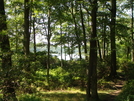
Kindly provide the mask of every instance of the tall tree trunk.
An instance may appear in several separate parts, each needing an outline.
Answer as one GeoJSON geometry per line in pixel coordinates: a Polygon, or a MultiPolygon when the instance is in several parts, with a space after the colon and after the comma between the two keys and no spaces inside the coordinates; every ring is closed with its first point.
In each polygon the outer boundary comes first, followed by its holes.
{"type": "MultiPolygon", "coordinates": [[[[83,38],[84,48],[85,58],[86,62],[86,66],[84,67],[86,67],[86,71],[84,72],[86,72],[88,67],[87,66],[88,57],[87,54],[87,44],[86,33],[85,29],[84,18],[83,19],[84,15],[83,17],[82,6],[81,8],[82,4],[80,4],[80,14],[82,27],[83,33],[83,38]]],[[[82,86],[82,90],[84,90],[84,77],[82,77],[82,82],[81,80],[82,86]]]]}
{"type": "Polygon", "coordinates": [[[64,43],[64,55],[65,53],[64,58],[65,56],[65,62],[66,60],[66,45],[64,43]]]}
{"type": "Polygon", "coordinates": [[[101,61],[102,59],[101,48],[99,40],[97,40],[98,49],[99,53],[99,57],[101,61]]]}
{"type": "MultiPolygon", "coordinates": [[[[29,15],[30,13],[29,14],[30,10],[30,6],[29,2],[30,4],[29,0],[24,0],[24,34],[23,43],[25,58],[24,57],[25,61],[24,66],[25,71],[30,72],[31,71],[29,58],[30,52],[29,45],[30,47],[30,34],[31,30],[29,22],[30,22],[31,16],[29,15]]],[[[26,73],[25,76],[27,79],[29,79],[29,77],[31,74],[30,73],[26,73]]],[[[31,84],[30,80],[28,80],[27,81],[28,85],[31,86],[31,84]]]]}
{"type": "MultiPolygon", "coordinates": [[[[34,43],[33,41],[34,45],[33,47],[34,49],[34,58],[36,61],[36,38],[35,25],[35,19],[36,21],[34,14],[35,16],[34,11],[34,7],[32,6],[30,10],[31,11],[31,15],[30,16],[32,20],[32,24],[33,34],[33,39],[34,43]],[[32,16],[33,14],[33,18],[32,16]]],[[[33,0],[31,0],[31,5],[34,5],[33,0]]]]}
{"type": "Polygon", "coordinates": [[[76,18],[74,14],[74,7],[73,9],[74,5],[71,1],[72,9],[72,11],[71,12],[73,20],[75,25],[75,29],[73,30],[75,30],[76,38],[78,45],[79,58],[81,60],[82,59],[81,50],[81,43],[80,36],[78,32],[78,27],[76,22],[76,18]]]}
{"type": "Polygon", "coordinates": [[[87,43],[86,34],[84,22],[83,14],[81,4],[80,5],[80,10],[81,20],[83,33],[83,37],[84,47],[85,59],[88,60],[87,51],[87,43]]]}
{"type": "Polygon", "coordinates": [[[26,56],[28,56],[30,51],[29,52],[30,38],[29,25],[29,14],[30,6],[29,8],[30,4],[29,6],[29,0],[24,0],[24,51],[26,56]]]}
{"type": "Polygon", "coordinates": [[[47,78],[48,88],[50,91],[50,84],[49,79],[50,73],[49,75],[50,67],[50,41],[51,35],[51,31],[50,24],[51,26],[50,17],[50,7],[48,10],[48,28],[47,41],[48,41],[47,50],[48,51],[47,54],[47,78]]]}
{"type": "MultiPolygon", "coordinates": [[[[70,37],[69,39],[70,36],[68,32],[67,34],[67,40],[68,44],[67,42],[68,47],[67,51],[68,49],[68,54],[70,59],[68,60],[72,60],[73,59],[72,56],[72,49],[70,49],[70,47],[73,42],[73,41],[72,39],[70,43],[70,37]]],[[[67,29],[68,31],[68,28],[67,29]]]]}
{"type": "Polygon", "coordinates": [[[131,54],[132,58],[133,63],[134,61],[134,47],[133,49],[134,45],[134,38],[133,25],[133,20],[134,22],[133,15],[133,0],[130,1],[131,5],[131,30],[132,42],[132,56],[131,54]]]}
{"type": "Polygon", "coordinates": [[[115,40],[116,42],[115,37],[115,29],[116,15],[116,0],[111,0],[112,7],[111,12],[111,21],[110,32],[111,46],[111,70],[110,77],[115,77],[117,75],[116,70],[116,45],[115,40]]]}
{"type": "Polygon", "coordinates": [[[75,17],[74,16],[75,29],[76,38],[78,45],[79,58],[81,60],[82,59],[81,50],[81,43],[78,33],[77,25],[75,19],[75,17]]]}
{"type": "MultiPolygon", "coordinates": [[[[18,54],[18,50],[19,40],[18,28],[17,21],[15,24],[15,34],[16,32],[15,39],[15,50],[18,54]]],[[[15,19],[17,19],[17,14],[15,13],[15,19]]],[[[16,6],[15,8],[15,12],[16,12],[16,6]]]]}
{"type": "Polygon", "coordinates": [[[127,48],[126,46],[126,51],[127,49],[126,54],[127,60],[131,59],[130,58],[130,56],[131,50],[129,46],[127,48]]]}
{"type": "Polygon", "coordinates": [[[17,101],[16,94],[15,95],[15,90],[14,86],[15,88],[13,81],[13,75],[10,74],[11,66],[12,68],[11,54],[10,47],[9,38],[6,32],[6,35],[5,32],[7,29],[6,19],[5,12],[4,4],[4,0],[0,0],[0,23],[1,21],[0,26],[0,44],[1,52],[3,53],[2,60],[2,68],[4,73],[5,73],[3,77],[4,77],[3,80],[4,78],[3,82],[4,80],[3,85],[3,100],[6,101],[17,101]]]}
{"type": "Polygon", "coordinates": [[[96,26],[97,13],[96,15],[98,7],[97,6],[97,0],[93,0],[93,1],[89,3],[92,3],[91,19],[92,25],[92,30],[90,42],[90,52],[89,67],[88,78],[87,93],[87,101],[98,101],[99,99],[97,91],[97,30],[96,28],[97,24],[96,26]]]}
{"type": "Polygon", "coordinates": [[[60,20],[60,38],[61,36],[60,42],[61,46],[60,44],[61,48],[61,52],[60,50],[61,56],[61,67],[63,67],[63,46],[62,41],[63,43],[62,32],[62,24],[60,20]]]}
{"type": "Polygon", "coordinates": [[[36,39],[35,26],[35,17],[33,17],[33,32],[34,38],[33,36],[34,40],[34,49],[35,59],[36,61],[36,39]]]}
{"type": "MultiPolygon", "coordinates": [[[[103,23],[103,38],[104,36],[103,41],[103,60],[105,58],[106,54],[106,23],[103,23]]],[[[104,15],[104,19],[107,19],[106,15],[105,17],[104,15]]]]}

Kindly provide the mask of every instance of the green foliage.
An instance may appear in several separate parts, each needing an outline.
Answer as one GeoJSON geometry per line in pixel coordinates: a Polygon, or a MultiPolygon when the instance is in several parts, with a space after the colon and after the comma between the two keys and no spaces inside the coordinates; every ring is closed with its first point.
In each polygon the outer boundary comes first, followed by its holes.
{"type": "Polygon", "coordinates": [[[134,74],[133,76],[134,72],[134,63],[132,62],[125,62],[122,64],[122,68],[121,68],[125,74],[126,78],[126,79],[130,80],[134,79],[134,74]]]}
{"type": "MultiPolygon", "coordinates": [[[[64,66],[62,67],[61,67],[57,65],[53,66],[54,67],[50,69],[50,73],[49,77],[50,87],[51,90],[60,89],[67,89],[69,87],[80,87],[84,85],[85,85],[86,81],[86,72],[85,74],[86,69],[86,67],[84,59],[83,61],[72,61],[71,65],[69,61],[63,61],[64,66]],[[83,68],[80,67],[82,66],[83,68]]],[[[37,71],[36,72],[35,76],[35,80],[34,84],[42,89],[46,90],[48,89],[47,78],[47,70],[45,69],[41,69],[37,71]]]]}
{"type": "Polygon", "coordinates": [[[26,94],[28,95],[22,95],[19,99],[19,101],[42,101],[41,98],[38,97],[34,95],[26,94]]]}
{"type": "Polygon", "coordinates": [[[59,89],[60,87],[62,89],[67,88],[70,82],[71,77],[70,79],[70,73],[69,72],[64,70],[63,68],[59,67],[56,68],[51,70],[50,73],[51,77],[50,78],[50,82],[51,80],[50,84],[53,90],[53,88],[59,89]]]}
{"type": "Polygon", "coordinates": [[[104,61],[100,60],[99,60],[97,65],[98,69],[97,67],[98,77],[99,79],[108,77],[110,72],[110,56],[106,56],[103,60],[104,61]]]}
{"type": "MultiPolygon", "coordinates": [[[[89,40],[91,35],[90,32],[90,27],[91,20],[90,15],[92,7],[88,1],[80,0],[44,0],[46,1],[40,0],[34,0],[29,4],[30,8],[30,27],[31,26],[29,30],[31,34],[33,33],[32,22],[36,23],[35,24],[36,35],[41,34],[47,36],[47,28],[49,28],[47,18],[48,20],[48,9],[50,9],[50,25],[51,33],[55,33],[52,36],[51,45],[55,44],[58,48],[60,44],[65,45],[63,53],[69,54],[70,56],[76,53],[77,44],[80,43],[83,48],[84,44],[83,43],[82,25],[79,12],[80,10],[80,4],[82,9],[85,28],[87,43],[89,47],[89,40]],[[76,40],[75,25],[72,14],[73,12],[76,21],[77,27],[77,34],[80,40],[76,40]],[[33,17],[35,18],[35,22],[34,22],[33,17]]],[[[5,3],[7,20],[7,24],[8,30],[0,32],[1,35],[9,35],[10,39],[10,44],[12,53],[12,65],[8,72],[10,79],[18,85],[14,88],[17,89],[17,92],[28,93],[34,93],[40,88],[44,90],[48,88],[47,79],[47,51],[37,52],[35,59],[35,54],[30,53],[29,57],[26,57],[23,52],[23,45],[24,39],[23,41],[24,25],[24,5],[22,0],[6,0],[5,3]]],[[[58,58],[50,56],[50,77],[49,75],[50,83],[50,88],[54,90],[55,89],[64,89],[74,87],[79,87],[83,86],[85,87],[87,79],[86,70],[87,66],[87,62],[84,60],[79,60],[63,61],[63,67],[60,67],[60,62],[61,62],[58,58]]],[[[132,46],[130,30],[130,16],[128,16],[127,11],[124,12],[118,4],[120,0],[117,0],[117,15],[118,19],[116,21],[116,32],[117,58],[121,59],[126,59],[126,58],[130,59],[130,51],[132,50],[132,46]],[[130,50],[126,48],[131,48],[130,50]]],[[[98,2],[97,25],[97,29],[98,35],[97,39],[101,40],[100,46],[100,50],[105,51],[105,55],[108,55],[110,51],[109,49],[110,45],[110,33],[109,35],[110,29],[110,11],[109,7],[111,7],[110,0],[100,0],[98,2]],[[105,49],[103,49],[104,47],[102,43],[105,43],[105,49]]],[[[109,75],[110,69],[110,56],[106,56],[103,61],[99,61],[97,65],[98,65],[97,71],[99,80],[98,84],[103,87],[107,86],[108,83],[104,79],[109,75]]],[[[133,66],[134,68],[134,63],[130,62],[122,63],[122,69],[124,73],[125,71],[126,78],[130,80],[134,79],[134,74],[133,76],[134,71],[133,66]]],[[[37,101],[38,99],[36,96],[26,95],[21,98],[21,100],[32,101],[37,101]]],[[[0,68],[0,86],[3,83],[6,72],[0,68]]],[[[124,1],[120,5],[124,5],[122,9],[127,8],[127,10],[130,10],[130,2],[124,1]]],[[[36,47],[41,47],[41,46],[45,47],[47,46],[46,42],[45,44],[36,44],[36,47]]],[[[0,56],[6,55],[9,53],[0,53],[0,56]]],[[[34,41],[32,36],[31,36],[30,42],[34,41]]],[[[130,93],[127,98],[133,97],[130,93]]],[[[0,67],[2,62],[0,57],[0,67]]],[[[50,48],[54,51],[55,49],[50,48]]],[[[84,49],[82,48],[82,53],[84,49]]]]}
{"type": "Polygon", "coordinates": [[[86,96],[86,95],[80,92],[75,93],[77,92],[73,93],[74,92],[60,92],[59,90],[59,93],[57,92],[46,94],[43,95],[43,99],[44,97],[43,101],[87,101],[85,100],[86,96]]]}
{"type": "Polygon", "coordinates": [[[87,62],[84,60],[78,60],[76,61],[68,61],[64,68],[65,70],[69,72],[70,76],[69,77],[71,78],[70,81],[72,85],[69,86],[76,86],[74,87],[81,86],[85,85],[87,78],[86,70],[87,66],[87,62]]]}
{"type": "MultiPolygon", "coordinates": [[[[11,66],[9,74],[12,80],[13,83],[14,81],[16,91],[18,92],[19,90],[19,93],[34,93],[38,90],[36,90],[36,86],[34,82],[36,82],[37,78],[36,80],[36,71],[43,66],[41,65],[40,61],[36,60],[38,61],[35,61],[33,56],[31,53],[30,58],[28,57],[24,57],[26,56],[22,53],[16,53],[18,54],[13,54],[12,57],[13,62],[12,63],[12,68],[11,66]]],[[[2,81],[3,80],[3,76],[1,76],[2,81]]],[[[6,73],[2,72],[3,75],[6,73]]]]}
{"type": "Polygon", "coordinates": [[[25,94],[18,96],[19,101],[87,101],[85,99],[86,97],[85,92],[82,92],[78,90],[74,90],[75,89],[68,91],[69,90],[61,91],[63,90],[57,91],[52,91],[46,92],[48,91],[43,92],[43,91],[37,94],[25,94]]]}
{"type": "Polygon", "coordinates": [[[97,83],[98,85],[98,89],[103,89],[103,90],[107,89],[112,88],[109,81],[105,81],[107,80],[104,78],[100,78],[102,79],[99,79],[97,83]]]}
{"type": "Polygon", "coordinates": [[[133,87],[134,83],[134,80],[130,81],[124,86],[122,91],[117,98],[116,101],[133,101],[134,99],[134,85],[133,87]]]}
{"type": "MultiPolygon", "coordinates": [[[[0,95],[0,101],[2,101],[2,95],[1,93],[0,95]]],[[[1,91],[0,89],[0,94],[1,92],[1,91]]]]}

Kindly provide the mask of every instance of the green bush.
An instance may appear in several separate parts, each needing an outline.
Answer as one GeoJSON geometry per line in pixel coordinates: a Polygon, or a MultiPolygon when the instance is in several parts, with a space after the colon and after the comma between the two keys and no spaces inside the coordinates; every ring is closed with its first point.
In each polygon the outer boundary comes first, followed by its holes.
{"type": "Polygon", "coordinates": [[[69,77],[69,73],[62,68],[61,67],[57,67],[57,68],[50,70],[50,76],[51,74],[50,79],[50,87],[53,89],[61,89],[62,87],[62,89],[67,87],[68,85],[68,80],[72,78],[69,77]]]}
{"type": "Polygon", "coordinates": [[[133,76],[134,72],[134,63],[132,62],[124,62],[121,69],[122,69],[125,74],[127,80],[129,80],[134,79],[134,74],[133,76]]]}
{"type": "Polygon", "coordinates": [[[38,97],[34,95],[26,94],[28,95],[22,95],[19,99],[19,101],[42,101],[41,98],[38,97]]]}
{"type": "Polygon", "coordinates": [[[99,79],[108,77],[110,72],[110,65],[106,62],[108,61],[99,61],[97,65],[97,69],[98,77],[99,79]]]}
{"type": "MultiPolygon", "coordinates": [[[[51,68],[50,70],[49,79],[50,86],[49,84],[51,90],[60,89],[67,89],[69,87],[81,87],[85,86],[86,80],[86,63],[83,59],[83,61],[79,61],[79,60],[77,61],[64,61],[66,65],[62,67],[58,66],[55,66],[55,68],[51,68]]],[[[41,86],[43,83],[44,88],[43,88],[44,90],[46,86],[46,90],[48,85],[47,82],[47,74],[46,76],[47,70],[45,69],[46,70],[41,69],[38,71],[36,71],[36,81],[39,81],[34,83],[36,83],[36,84],[42,88],[41,86]],[[42,84],[40,83],[43,82],[42,84]]]]}
{"type": "Polygon", "coordinates": [[[134,83],[134,80],[133,80],[131,81],[130,81],[124,86],[122,91],[116,99],[116,101],[134,101],[134,85],[133,87],[134,83]]]}

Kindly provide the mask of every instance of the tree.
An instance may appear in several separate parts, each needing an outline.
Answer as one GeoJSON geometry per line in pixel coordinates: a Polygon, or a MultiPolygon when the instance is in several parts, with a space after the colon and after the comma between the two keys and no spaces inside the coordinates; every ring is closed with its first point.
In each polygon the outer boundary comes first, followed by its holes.
{"type": "Polygon", "coordinates": [[[91,21],[92,25],[91,28],[92,28],[91,32],[90,47],[90,52],[89,56],[90,54],[89,61],[88,76],[87,92],[87,101],[98,101],[99,99],[97,91],[97,30],[96,26],[97,27],[96,23],[97,19],[97,8],[98,10],[97,4],[97,0],[93,0],[95,1],[90,1],[91,5],[92,5],[91,16],[91,21]]]}
{"type": "Polygon", "coordinates": [[[88,60],[87,53],[87,45],[86,32],[84,22],[84,18],[82,10],[82,4],[80,4],[80,14],[82,27],[83,33],[83,37],[84,47],[85,59],[88,60]]]}
{"type": "Polygon", "coordinates": [[[28,56],[30,51],[29,50],[30,38],[29,25],[29,11],[30,9],[29,0],[24,0],[24,51],[26,56],[28,56]]]}
{"type": "Polygon", "coordinates": [[[34,3],[33,0],[31,0],[31,7],[32,5],[31,10],[31,16],[30,16],[32,19],[32,23],[33,35],[33,41],[34,47],[33,45],[34,51],[35,59],[36,61],[36,34],[35,30],[36,32],[35,25],[35,20],[36,22],[34,11],[34,5],[33,7],[34,3]]]}
{"type": "Polygon", "coordinates": [[[0,22],[0,46],[2,54],[2,69],[4,73],[3,88],[3,100],[5,101],[9,101],[14,100],[12,101],[17,101],[16,94],[15,95],[15,90],[13,80],[13,78],[11,74],[12,68],[11,70],[12,65],[11,56],[10,46],[9,39],[7,32],[6,16],[5,15],[4,0],[0,0],[0,18],[1,16],[0,20],[1,24],[0,22]]]}
{"type": "Polygon", "coordinates": [[[131,10],[131,31],[132,43],[132,60],[134,63],[134,47],[133,49],[134,43],[134,38],[133,25],[134,18],[133,17],[134,14],[133,13],[134,9],[133,11],[134,7],[133,9],[133,0],[130,0],[131,10]]]}
{"type": "Polygon", "coordinates": [[[48,27],[47,40],[48,42],[47,49],[48,47],[47,52],[47,80],[49,88],[50,89],[49,77],[50,73],[49,75],[50,65],[50,40],[52,35],[51,34],[51,21],[50,17],[51,13],[50,15],[51,11],[51,6],[48,10],[48,27]]]}
{"type": "Polygon", "coordinates": [[[110,25],[111,23],[110,28],[110,33],[111,47],[111,68],[110,77],[115,77],[117,75],[116,70],[117,69],[116,64],[116,45],[115,41],[116,43],[115,36],[115,32],[116,34],[115,29],[116,15],[116,0],[111,0],[111,6],[112,4],[111,9],[111,21],[110,25]]]}
{"type": "Polygon", "coordinates": [[[70,12],[71,12],[74,24],[75,28],[74,29],[76,37],[76,38],[78,45],[79,57],[80,61],[82,59],[81,50],[81,44],[80,33],[78,31],[78,25],[76,20],[76,16],[75,15],[77,14],[75,14],[77,10],[76,11],[77,4],[76,0],[74,5],[72,0],[71,4],[71,8],[70,12]]]}

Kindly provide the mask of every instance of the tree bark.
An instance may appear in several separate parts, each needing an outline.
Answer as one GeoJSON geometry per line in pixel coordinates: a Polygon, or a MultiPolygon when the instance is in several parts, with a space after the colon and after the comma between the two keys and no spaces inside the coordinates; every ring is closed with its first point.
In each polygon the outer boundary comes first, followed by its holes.
{"type": "Polygon", "coordinates": [[[34,40],[34,49],[35,61],[36,59],[36,39],[35,26],[35,17],[33,17],[33,32],[34,38],[33,36],[34,40]]]}
{"type": "Polygon", "coordinates": [[[30,42],[30,38],[29,25],[29,12],[30,8],[29,4],[29,0],[24,0],[24,51],[26,56],[28,56],[30,52],[29,49],[30,42]]]}
{"type": "Polygon", "coordinates": [[[78,32],[78,27],[76,21],[76,16],[75,18],[73,7],[74,7],[72,2],[71,1],[72,8],[72,12],[71,12],[73,20],[75,25],[75,29],[73,30],[75,30],[76,38],[78,45],[79,58],[81,60],[82,59],[81,50],[81,43],[80,36],[78,32]]]}
{"type": "Polygon", "coordinates": [[[112,7],[111,12],[111,21],[110,32],[111,46],[111,68],[110,77],[112,77],[112,78],[116,76],[117,75],[116,70],[117,69],[116,66],[116,45],[115,40],[116,42],[115,37],[115,29],[116,15],[116,0],[111,0],[112,7]]]}
{"type": "MultiPolygon", "coordinates": [[[[104,36],[103,41],[103,60],[105,58],[106,54],[106,23],[103,23],[103,38],[104,36]]],[[[104,15],[104,19],[107,19],[106,15],[105,17],[104,15]]]]}
{"type": "Polygon", "coordinates": [[[133,13],[133,0],[130,1],[131,5],[131,15],[132,13],[131,18],[131,32],[132,44],[132,57],[131,59],[134,63],[134,47],[133,49],[134,45],[134,39],[133,26],[133,20],[134,22],[133,13]]]}
{"type": "Polygon", "coordinates": [[[87,51],[87,43],[86,34],[84,22],[83,14],[81,4],[80,5],[80,13],[82,26],[83,33],[83,37],[84,47],[85,59],[88,60],[87,51]]]}
{"type": "Polygon", "coordinates": [[[10,73],[12,65],[11,57],[11,53],[10,48],[9,38],[6,32],[7,28],[6,20],[5,11],[4,4],[4,0],[0,0],[0,23],[1,21],[0,26],[0,44],[1,52],[3,53],[2,58],[2,69],[4,73],[5,73],[3,77],[4,77],[3,80],[4,78],[3,82],[4,80],[3,85],[3,100],[5,101],[9,101],[14,100],[12,101],[17,101],[16,94],[15,95],[15,90],[13,81],[13,77],[10,73]]]}
{"type": "MultiPolygon", "coordinates": [[[[33,45],[34,51],[34,58],[36,62],[36,34],[35,30],[36,32],[35,26],[35,22],[36,20],[34,14],[35,16],[34,11],[34,7],[31,8],[31,13],[30,17],[32,17],[32,22],[33,34],[33,39],[34,47],[33,45]],[[33,18],[32,16],[33,14],[33,18]]],[[[34,5],[33,0],[31,0],[31,5],[34,5]]]]}
{"type": "Polygon", "coordinates": [[[99,40],[97,40],[98,49],[99,53],[99,57],[101,61],[102,59],[102,57],[101,48],[99,40]]]}
{"type": "Polygon", "coordinates": [[[61,67],[63,67],[63,55],[62,57],[63,53],[63,44],[62,40],[63,42],[62,33],[62,24],[60,19],[60,39],[61,37],[60,41],[61,51],[60,49],[61,57],[61,67]]]}
{"type": "Polygon", "coordinates": [[[47,51],[48,51],[47,54],[47,80],[48,86],[48,90],[50,90],[50,84],[49,79],[50,73],[49,75],[50,67],[50,42],[51,34],[50,23],[51,25],[50,18],[50,7],[48,10],[48,27],[47,40],[48,43],[47,48],[48,48],[47,51]]]}
{"type": "Polygon", "coordinates": [[[87,93],[87,101],[99,101],[99,99],[97,91],[97,30],[96,28],[97,24],[96,26],[97,13],[96,15],[98,7],[97,6],[97,0],[92,1],[94,2],[89,2],[92,3],[91,17],[92,27],[91,26],[92,30],[90,42],[90,56],[89,63],[88,78],[87,93]]]}

